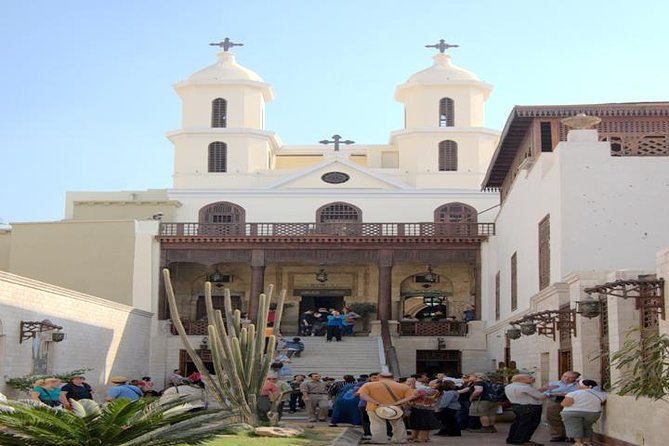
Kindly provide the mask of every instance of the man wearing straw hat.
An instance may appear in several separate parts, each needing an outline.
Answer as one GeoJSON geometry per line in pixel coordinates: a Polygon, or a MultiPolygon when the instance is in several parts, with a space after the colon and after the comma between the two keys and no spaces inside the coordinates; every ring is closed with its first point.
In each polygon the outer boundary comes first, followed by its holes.
{"type": "Polygon", "coordinates": [[[379,374],[379,380],[375,382],[370,382],[362,386],[359,391],[360,398],[367,402],[366,408],[370,421],[370,428],[372,435],[370,443],[379,444],[388,444],[388,438],[386,432],[386,421],[390,422],[392,429],[392,436],[391,441],[394,443],[407,443],[407,437],[406,429],[402,418],[402,412],[400,408],[393,405],[398,401],[411,396],[413,391],[407,384],[394,382],[392,373],[388,372],[383,372],[379,374]]]}

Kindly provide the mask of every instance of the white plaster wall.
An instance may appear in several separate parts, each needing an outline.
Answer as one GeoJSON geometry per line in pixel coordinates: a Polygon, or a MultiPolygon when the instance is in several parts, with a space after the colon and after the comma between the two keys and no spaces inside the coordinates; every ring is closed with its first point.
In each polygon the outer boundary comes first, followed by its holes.
{"type": "Polygon", "coordinates": [[[530,307],[530,297],[539,292],[538,243],[538,224],[546,215],[550,215],[551,282],[560,280],[561,234],[561,217],[560,164],[555,161],[557,153],[542,153],[529,172],[524,171],[519,174],[496,218],[496,235],[482,244],[482,318],[494,324],[495,318],[494,300],[495,292],[495,274],[500,271],[500,321],[514,315],[530,307]],[[513,314],[511,310],[511,257],[515,252],[517,257],[518,308],[513,314]]]}
{"type": "Polygon", "coordinates": [[[230,84],[212,84],[208,85],[194,84],[178,84],[175,88],[182,99],[182,128],[211,128],[211,119],[212,101],[217,98],[227,99],[227,128],[239,128],[260,129],[264,128],[264,119],[265,101],[263,95],[263,91],[268,88],[268,84],[258,83],[256,87],[254,82],[247,81],[248,85],[230,84]]]}
{"type": "Polygon", "coordinates": [[[49,343],[49,372],[64,372],[79,368],[89,368],[94,369],[86,374],[88,382],[97,390],[96,399],[103,399],[111,375],[125,375],[131,377],[140,377],[149,371],[149,365],[151,313],[103,299],[54,286],[8,273],[0,272],[0,317],[3,330],[0,336],[0,374],[3,378],[0,382],[0,392],[16,397],[15,391],[6,387],[4,382],[7,377],[15,377],[30,374],[32,367],[32,341],[19,343],[19,329],[21,321],[40,321],[46,319],[62,327],[66,337],[61,343],[49,343]]]}
{"type": "Polygon", "coordinates": [[[443,97],[448,97],[454,100],[455,127],[483,126],[484,118],[484,104],[491,87],[481,82],[473,81],[447,81],[441,84],[431,85],[415,85],[403,84],[398,87],[396,97],[399,101],[405,103],[405,128],[439,127],[439,102],[443,97]]]}
{"type": "Polygon", "coordinates": [[[235,187],[233,182],[234,178],[233,174],[254,172],[258,170],[265,170],[269,168],[271,140],[273,135],[269,132],[257,131],[246,131],[242,132],[228,129],[213,129],[209,131],[201,130],[190,132],[175,132],[169,136],[175,146],[174,185],[178,188],[209,187],[235,187]],[[208,173],[208,156],[209,144],[216,141],[227,143],[227,173],[208,173]]]}
{"type": "MultiPolygon", "coordinates": [[[[180,201],[183,205],[177,212],[176,221],[189,222],[197,222],[199,210],[205,205],[223,200],[232,202],[246,209],[246,222],[314,222],[317,208],[336,201],[344,201],[362,209],[363,222],[432,222],[434,218],[434,210],[440,206],[452,202],[462,202],[474,207],[480,212],[495,206],[497,202],[496,194],[474,191],[432,191],[424,193],[389,191],[371,192],[357,189],[339,190],[332,188],[331,190],[273,191],[230,191],[224,195],[214,191],[186,191],[172,190],[168,192],[172,198],[180,201]]],[[[495,209],[479,214],[479,222],[489,222],[494,218],[495,209]]]]}
{"type": "Polygon", "coordinates": [[[561,185],[562,193],[563,244],[560,269],[562,273],[583,270],[655,269],[655,253],[669,245],[669,215],[666,204],[669,200],[669,183],[666,178],[669,167],[669,157],[611,157],[609,143],[596,141],[596,131],[570,132],[570,141],[559,145],[556,151],[561,163],[562,179],[561,185]]]}

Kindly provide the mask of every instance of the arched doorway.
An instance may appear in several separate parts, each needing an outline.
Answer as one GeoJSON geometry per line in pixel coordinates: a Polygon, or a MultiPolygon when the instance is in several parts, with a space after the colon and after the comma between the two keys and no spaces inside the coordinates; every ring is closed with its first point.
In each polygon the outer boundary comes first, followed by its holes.
{"type": "Polygon", "coordinates": [[[453,285],[450,279],[435,273],[430,270],[430,273],[417,273],[410,276],[402,281],[400,290],[402,301],[401,315],[403,319],[414,320],[436,320],[445,319],[455,316],[449,313],[449,298],[453,296],[453,285]]]}

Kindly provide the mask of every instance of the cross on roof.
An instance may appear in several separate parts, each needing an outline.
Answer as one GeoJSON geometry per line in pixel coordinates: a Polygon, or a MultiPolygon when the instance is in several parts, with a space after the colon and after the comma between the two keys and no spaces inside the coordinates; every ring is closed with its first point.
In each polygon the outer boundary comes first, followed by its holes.
{"type": "Polygon", "coordinates": [[[216,43],[211,43],[208,45],[213,46],[217,46],[222,47],[225,52],[226,52],[231,48],[235,46],[244,46],[244,44],[242,43],[235,43],[231,41],[227,36],[223,41],[216,43]]]}
{"type": "Polygon", "coordinates": [[[348,140],[341,140],[341,136],[337,134],[336,134],[332,136],[332,140],[322,140],[318,142],[321,144],[334,144],[334,149],[335,151],[339,151],[339,145],[341,144],[345,144],[347,145],[356,143],[354,142],[356,141],[348,140]]]}
{"type": "Polygon", "coordinates": [[[459,45],[453,45],[446,43],[444,39],[440,39],[439,43],[432,45],[425,45],[426,48],[434,48],[439,49],[440,53],[444,53],[446,49],[451,48],[459,47],[459,45]]]}

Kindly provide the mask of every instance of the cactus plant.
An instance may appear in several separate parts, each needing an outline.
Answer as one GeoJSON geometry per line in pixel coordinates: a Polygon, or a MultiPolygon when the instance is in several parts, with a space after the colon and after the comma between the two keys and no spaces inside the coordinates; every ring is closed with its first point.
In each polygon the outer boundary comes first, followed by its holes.
{"type": "Polygon", "coordinates": [[[258,314],[256,324],[241,324],[241,311],[232,309],[230,290],[224,289],[224,305],[225,319],[221,310],[214,310],[211,295],[211,282],[205,282],[205,302],[208,321],[208,336],[215,375],[210,374],[191,343],[180,319],[169,270],[165,267],[163,274],[172,321],[184,345],[185,349],[200,373],[205,384],[221,407],[235,408],[239,412],[244,422],[254,426],[258,425],[257,406],[257,399],[265,382],[270,366],[281,321],[286,292],[282,289],[276,304],[276,315],[272,332],[265,347],[265,333],[272,294],[273,286],[269,285],[267,293],[259,296],[258,314]]]}

